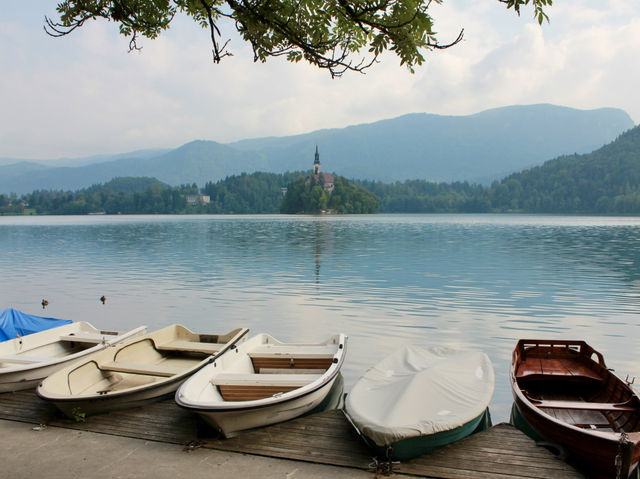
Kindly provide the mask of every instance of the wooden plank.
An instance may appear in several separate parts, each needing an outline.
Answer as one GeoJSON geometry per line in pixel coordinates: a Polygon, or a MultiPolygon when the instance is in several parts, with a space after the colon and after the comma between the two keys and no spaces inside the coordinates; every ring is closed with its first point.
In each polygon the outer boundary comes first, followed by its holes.
{"type": "MultiPolygon", "coordinates": [[[[52,405],[41,400],[31,390],[15,393],[0,394],[0,417],[67,428],[176,444],[186,444],[197,439],[200,447],[341,466],[368,470],[374,465],[373,454],[365,445],[339,410],[328,411],[245,433],[230,439],[218,439],[215,432],[193,414],[180,408],[170,399],[143,407],[88,417],[85,422],[76,422],[62,417],[52,405]]],[[[523,479],[580,478],[574,470],[510,425],[500,424],[488,430],[474,435],[427,455],[393,466],[395,472],[441,479],[523,479]]]]}
{"type": "Polygon", "coordinates": [[[534,405],[540,408],[557,409],[563,409],[595,411],[637,411],[638,407],[627,405],[623,403],[601,403],[580,401],[536,400],[531,400],[534,405]]]}
{"type": "Polygon", "coordinates": [[[500,424],[490,429],[474,435],[438,450],[431,454],[425,455],[402,464],[395,471],[437,478],[445,478],[466,477],[470,478],[487,477],[526,477],[539,479],[572,478],[578,478],[582,477],[568,465],[556,458],[549,452],[535,445],[534,441],[521,434],[526,439],[520,441],[518,446],[521,451],[519,455],[508,454],[500,447],[501,453],[491,453],[479,452],[474,446],[492,447],[506,433],[517,432],[512,425],[500,424]],[[535,451],[535,457],[526,457],[530,451],[535,451]],[[468,471],[473,471],[476,475],[468,471]]]}
{"type": "Polygon", "coordinates": [[[251,359],[255,371],[260,372],[264,369],[319,369],[326,371],[332,364],[333,357],[323,358],[302,358],[272,357],[252,357],[251,359]]]}
{"type": "Polygon", "coordinates": [[[301,387],[321,378],[321,374],[253,374],[231,373],[219,373],[214,376],[211,381],[214,385],[237,386],[272,386],[276,387],[287,386],[301,387]]]}
{"type": "Polygon", "coordinates": [[[248,352],[250,357],[263,358],[273,357],[296,358],[325,358],[332,359],[337,350],[336,345],[282,345],[264,344],[254,348],[248,352]]]}

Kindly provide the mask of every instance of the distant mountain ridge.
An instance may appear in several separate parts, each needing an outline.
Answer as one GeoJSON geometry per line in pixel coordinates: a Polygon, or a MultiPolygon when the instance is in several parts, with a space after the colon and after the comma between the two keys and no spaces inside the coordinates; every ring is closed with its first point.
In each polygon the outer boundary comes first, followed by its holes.
{"type": "Polygon", "coordinates": [[[622,110],[611,108],[581,110],[546,104],[497,108],[466,116],[446,116],[421,113],[338,129],[326,129],[295,136],[249,139],[226,144],[198,139],[173,150],[144,150],[127,154],[60,161],[64,166],[50,166],[46,162],[23,161],[7,165],[0,162],[0,193],[26,193],[39,189],[74,190],[109,181],[116,177],[147,176],[172,185],[196,183],[200,186],[233,175],[258,171],[279,173],[310,169],[315,146],[319,147],[323,169],[348,178],[377,180],[387,182],[415,179],[434,181],[463,181],[487,183],[562,155],[588,153],[611,141],[634,125],[628,114],[622,110]]]}

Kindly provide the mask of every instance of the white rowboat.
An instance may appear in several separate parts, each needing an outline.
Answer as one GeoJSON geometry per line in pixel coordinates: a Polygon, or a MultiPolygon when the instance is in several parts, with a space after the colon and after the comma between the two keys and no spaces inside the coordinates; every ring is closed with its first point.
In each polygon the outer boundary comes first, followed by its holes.
{"type": "Polygon", "coordinates": [[[125,344],[96,353],[79,362],[60,370],[47,378],[39,385],[36,392],[42,398],[52,402],[68,416],[84,415],[138,406],[172,396],[183,381],[227,350],[236,347],[237,342],[243,340],[248,330],[244,328],[238,328],[224,335],[200,334],[192,332],[183,326],[175,324],[138,338],[125,344]]]}
{"type": "Polygon", "coordinates": [[[260,334],[248,340],[236,349],[227,353],[202,369],[186,381],[176,393],[176,401],[178,405],[195,412],[225,436],[230,437],[243,431],[292,419],[313,410],[325,399],[337,378],[344,360],[346,351],[346,336],[342,334],[336,335],[321,343],[307,344],[283,343],[266,334],[260,334]]]}
{"type": "Polygon", "coordinates": [[[28,389],[34,387],[44,378],[67,365],[82,359],[88,355],[145,333],[147,327],[141,326],[126,332],[102,331],[85,322],[74,322],[69,324],[20,337],[0,343],[0,392],[7,392],[28,389]]]}

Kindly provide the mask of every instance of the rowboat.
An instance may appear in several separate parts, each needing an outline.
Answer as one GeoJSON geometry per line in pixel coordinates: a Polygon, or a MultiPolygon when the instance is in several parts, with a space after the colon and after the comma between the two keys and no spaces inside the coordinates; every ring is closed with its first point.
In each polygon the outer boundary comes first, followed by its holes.
{"type": "Polygon", "coordinates": [[[56,327],[71,323],[71,320],[37,316],[28,314],[14,308],[10,308],[0,311],[0,342],[2,342],[56,327]]]}
{"type": "Polygon", "coordinates": [[[226,437],[231,437],[243,431],[295,418],[311,411],[325,400],[338,376],[345,357],[347,337],[342,334],[335,335],[322,343],[283,343],[266,334],[259,334],[212,362],[188,379],[178,390],[175,397],[177,404],[200,415],[203,419],[226,437]]]}
{"type": "Polygon", "coordinates": [[[603,355],[583,341],[551,340],[519,340],[513,352],[510,376],[516,412],[537,436],[558,447],[577,465],[588,472],[590,477],[603,478],[628,478],[640,460],[640,400],[632,388],[614,374],[606,367],[603,355]]]}
{"type": "Polygon", "coordinates": [[[424,347],[409,345],[394,352],[365,373],[357,382],[346,398],[345,407],[346,416],[366,443],[384,459],[403,460],[427,453],[490,426],[488,406],[493,393],[495,380],[492,364],[485,353],[473,351],[462,351],[439,347],[424,347]]]}
{"type": "Polygon", "coordinates": [[[182,325],[174,324],[143,336],[127,343],[95,353],[81,361],[62,369],[48,377],[38,385],[36,392],[40,397],[53,403],[69,417],[75,417],[138,406],[172,396],[180,385],[191,375],[244,339],[248,330],[242,327],[223,335],[194,333],[182,325]]]}
{"type": "Polygon", "coordinates": [[[79,321],[8,340],[0,343],[0,392],[7,392],[28,389],[34,387],[44,378],[67,365],[93,353],[145,333],[147,327],[141,326],[126,332],[102,331],[88,323],[79,321]]]}

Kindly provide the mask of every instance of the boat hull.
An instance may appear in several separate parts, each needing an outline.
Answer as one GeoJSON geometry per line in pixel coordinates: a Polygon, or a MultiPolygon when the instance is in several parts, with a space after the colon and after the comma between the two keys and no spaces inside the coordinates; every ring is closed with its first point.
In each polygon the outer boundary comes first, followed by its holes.
{"type": "Polygon", "coordinates": [[[133,392],[126,392],[120,395],[113,395],[97,396],[89,398],[72,398],[64,400],[48,400],[69,418],[75,418],[79,413],[85,415],[91,415],[132,408],[139,407],[163,400],[171,398],[182,383],[195,371],[192,371],[188,374],[183,375],[176,380],[170,382],[166,382],[133,392]]]}
{"type": "Polygon", "coordinates": [[[194,333],[180,325],[171,325],[117,347],[101,351],[58,371],[40,383],[35,393],[42,398],[52,403],[68,417],[75,417],[79,414],[88,415],[136,407],[171,397],[188,378],[244,339],[248,329],[239,328],[225,335],[210,335],[194,333]],[[215,342],[203,342],[199,340],[209,336],[217,338],[215,342]]]}
{"type": "Polygon", "coordinates": [[[378,446],[369,438],[360,434],[367,445],[374,450],[375,450],[379,457],[383,457],[389,460],[406,460],[432,452],[440,448],[464,438],[472,434],[486,430],[492,425],[489,410],[488,408],[484,413],[465,424],[457,428],[433,434],[417,436],[390,443],[390,445],[385,447],[378,446]]]}
{"type": "Polygon", "coordinates": [[[17,391],[31,389],[35,388],[43,379],[57,371],[82,358],[75,358],[71,360],[58,362],[54,364],[23,371],[19,371],[3,374],[0,378],[0,393],[17,391]]]}
{"type": "Polygon", "coordinates": [[[632,389],[607,369],[601,355],[582,342],[574,341],[552,341],[522,340],[515,350],[510,375],[514,404],[512,412],[512,422],[536,440],[541,440],[551,446],[570,462],[593,478],[628,478],[637,466],[640,456],[640,431],[636,423],[640,410],[638,399],[632,389]],[[524,364],[525,349],[520,343],[533,343],[532,354],[536,361],[537,370],[533,381],[525,382],[530,371],[524,364]],[[578,391],[582,386],[582,391],[597,391],[598,397],[610,397],[608,401],[582,401],[581,396],[589,397],[585,392],[571,397],[566,391],[578,391]],[[599,419],[608,418],[608,427],[596,427],[596,414],[599,419]],[[558,353],[554,351],[563,347],[571,348],[580,352],[558,353]],[[577,418],[585,424],[568,422],[568,418],[577,418]],[[570,373],[558,373],[557,364],[563,364],[563,370],[570,373]],[[531,394],[536,394],[541,399],[531,399],[531,394]],[[546,368],[554,370],[545,377],[546,368]],[[560,390],[565,394],[554,399],[560,390]],[[597,355],[598,361],[591,359],[591,355],[597,355]],[[602,386],[597,385],[598,374],[602,386]],[[575,364],[583,364],[579,370],[575,364]]]}
{"type": "Polygon", "coordinates": [[[235,410],[215,411],[197,410],[196,412],[210,425],[228,438],[245,431],[286,421],[302,416],[320,406],[332,388],[336,379],[334,378],[319,389],[306,395],[298,397],[282,403],[259,407],[241,407],[235,410]]]}
{"type": "Polygon", "coordinates": [[[81,335],[87,331],[96,336],[100,336],[101,332],[90,325],[83,326],[82,323],[76,323],[35,333],[24,338],[11,340],[4,343],[0,352],[0,363],[7,352],[13,358],[19,360],[23,357],[35,359],[25,364],[6,362],[0,370],[0,393],[24,390],[35,388],[43,379],[68,366],[82,360],[88,356],[112,346],[131,340],[142,335],[146,332],[146,327],[139,327],[125,333],[112,334],[102,337],[107,339],[83,350],[65,355],[56,351],[54,356],[39,356],[38,352],[43,350],[50,354],[57,346],[57,339],[51,339],[57,337],[71,333],[67,338],[74,334],[81,335]],[[25,344],[18,350],[12,344],[20,340],[25,344]]]}
{"type": "Polygon", "coordinates": [[[338,387],[342,392],[342,379],[340,372],[346,353],[346,335],[336,334],[323,343],[283,343],[266,334],[259,334],[207,366],[187,380],[176,393],[175,398],[178,405],[199,415],[210,425],[226,437],[231,437],[245,431],[293,419],[319,409],[341,398],[333,395],[338,387]]]}
{"type": "Polygon", "coordinates": [[[570,462],[583,471],[588,471],[591,478],[617,478],[616,456],[621,453],[622,469],[621,477],[629,477],[638,462],[638,445],[621,444],[619,435],[614,433],[598,435],[588,433],[560,422],[550,420],[524,401],[516,399],[514,402],[515,414],[525,421],[536,439],[540,439],[549,446],[558,451],[559,455],[566,458],[570,462]],[[622,456],[633,457],[624,461],[622,456]]]}
{"type": "Polygon", "coordinates": [[[346,399],[345,406],[347,416],[358,433],[379,457],[389,460],[406,460],[432,451],[490,426],[489,404],[494,388],[494,371],[487,355],[477,351],[462,351],[448,348],[407,345],[391,354],[369,369],[358,381],[346,399]]]}

